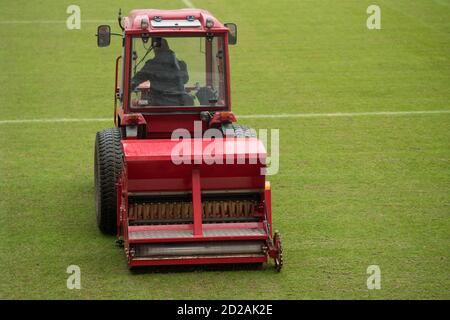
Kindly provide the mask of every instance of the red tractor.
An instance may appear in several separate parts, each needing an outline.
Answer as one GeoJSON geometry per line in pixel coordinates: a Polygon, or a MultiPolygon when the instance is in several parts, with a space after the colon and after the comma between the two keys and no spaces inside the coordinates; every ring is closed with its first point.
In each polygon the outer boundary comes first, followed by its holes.
{"type": "Polygon", "coordinates": [[[111,33],[109,25],[98,26],[97,41],[99,47],[109,46],[112,34],[122,36],[122,53],[116,60],[114,127],[97,132],[95,146],[95,190],[97,225],[104,234],[117,234],[117,242],[124,246],[129,267],[157,265],[248,263],[262,264],[273,257],[277,271],[281,269],[283,261],[280,234],[272,231],[271,192],[270,184],[265,178],[266,151],[261,141],[256,138],[255,131],[247,127],[235,124],[237,117],[231,112],[229,46],[237,42],[237,29],[235,24],[222,24],[207,11],[198,9],[164,10],[132,10],[127,17],[122,18],[119,11],[120,33],[111,33]]]}

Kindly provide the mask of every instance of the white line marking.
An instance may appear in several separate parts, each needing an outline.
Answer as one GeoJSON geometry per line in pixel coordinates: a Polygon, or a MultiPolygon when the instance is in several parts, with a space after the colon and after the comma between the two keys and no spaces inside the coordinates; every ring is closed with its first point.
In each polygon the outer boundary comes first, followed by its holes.
{"type": "Polygon", "coordinates": [[[390,111],[382,112],[370,112],[348,113],[303,113],[291,114],[287,113],[279,114],[265,114],[245,115],[241,115],[237,117],[240,118],[301,118],[326,117],[343,117],[366,116],[392,116],[428,114],[443,114],[450,113],[450,110],[426,110],[424,111],[408,111],[388,112],[390,111]]]}
{"type": "Polygon", "coordinates": [[[181,0],[187,7],[191,8],[195,8],[195,7],[191,1],[189,0],[181,0]]]}
{"type": "MultiPolygon", "coordinates": [[[[65,24],[67,20],[12,20],[10,21],[0,21],[0,24],[65,24]]],[[[83,20],[82,18],[81,23],[113,23],[117,21],[115,20],[83,20]]]]}
{"type": "Polygon", "coordinates": [[[5,120],[0,120],[0,125],[3,124],[14,124],[35,123],[57,123],[78,122],[104,122],[109,121],[113,122],[113,118],[58,118],[49,118],[47,119],[27,119],[5,120]]]}
{"type": "MultiPolygon", "coordinates": [[[[426,110],[424,111],[418,111],[378,112],[343,113],[297,113],[291,114],[287,113],[279,114],[266,114],[244,115],[237,116],[237,118],[248,119],[271,118],[313,118],[336,117],[347,117],[370,116],[395,116],[416,115],[439,114],[450,114],[450,110],[426,110]]],[[[56,123],[79,122],[106,122],[108,121],[113,122],[112,118],[43,118],[39,119],[20,119],[0,120],[0,125],[5,124],[42,123],[56,123]]]]}

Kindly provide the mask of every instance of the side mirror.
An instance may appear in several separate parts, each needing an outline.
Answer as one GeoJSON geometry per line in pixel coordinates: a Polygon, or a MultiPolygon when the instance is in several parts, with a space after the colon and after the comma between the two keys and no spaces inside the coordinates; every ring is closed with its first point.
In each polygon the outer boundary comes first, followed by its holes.
{"type": "Polygon", "coordinates": [[[228,44],[233,45],[235,45],[237,42],[237,25],[234,23],[226,23],[223,25],[229,29],[228,36],[228,44]]]}
{"type": "Polygon", "coordinates": [[[109,25],[99,25],[97,31],[97,43],[98,47],[106,47],[110,45],[111,36],[110,27],[109,25]]]}

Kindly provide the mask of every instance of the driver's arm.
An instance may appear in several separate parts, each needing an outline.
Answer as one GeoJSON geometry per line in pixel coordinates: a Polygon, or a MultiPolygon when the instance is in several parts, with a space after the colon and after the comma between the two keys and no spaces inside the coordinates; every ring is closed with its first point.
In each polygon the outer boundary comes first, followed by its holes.
{"type": "Polygon", "coordinates": [[[143,82],[150,80],[150,74],[148,68],[148,63],[146,63],[133,77],[131,81],[131,90],[133,91],[143,82]]]}

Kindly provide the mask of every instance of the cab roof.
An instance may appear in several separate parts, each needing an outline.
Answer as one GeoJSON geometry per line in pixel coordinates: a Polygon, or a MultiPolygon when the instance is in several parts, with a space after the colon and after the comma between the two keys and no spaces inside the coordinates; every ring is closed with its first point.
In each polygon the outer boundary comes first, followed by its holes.
{"type": "Polygon", "coordinates": [[[130,12],[128,16],[123,19],[125,31],[145,30],[150,31],[163,31],[168,29],[172,30],[177,29],[201,31],[227,29],[223,24],[210,13],[208,11],[200,9],[185,9],[169,10],[147,9],[135,9],[130,12]]]}

